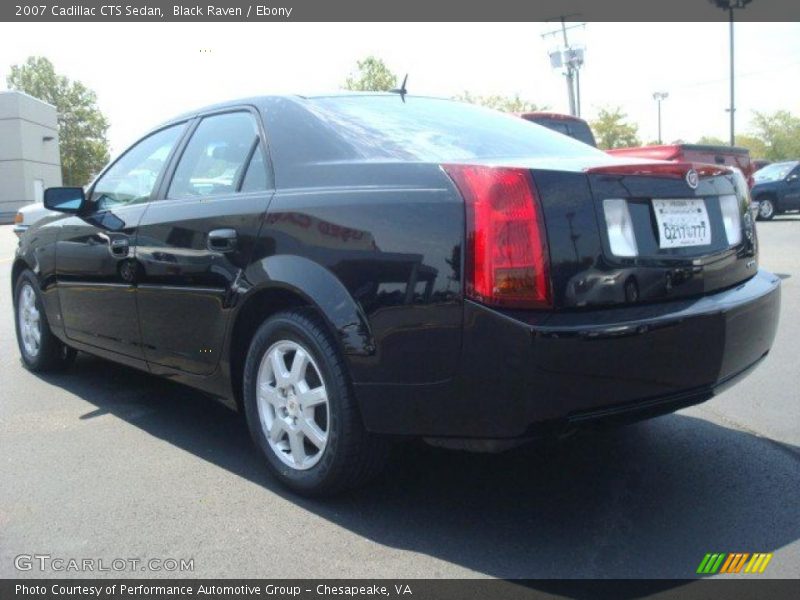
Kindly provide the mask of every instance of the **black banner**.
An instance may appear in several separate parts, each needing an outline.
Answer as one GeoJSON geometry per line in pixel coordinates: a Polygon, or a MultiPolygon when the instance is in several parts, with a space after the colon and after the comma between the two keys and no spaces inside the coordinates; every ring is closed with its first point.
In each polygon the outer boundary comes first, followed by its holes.
{"type": "Polygon", "coordinates": [[[533,600],[563,598],[594,600],[606,598],[620,600],[639,598],[697,600],[723,598],[727,600],[780,600],[800,597],[800,580],[750,579],[665,580],[436,580],[304,580],[300,579],[278,580],[111,580],[4,580],[0,582],[0,597],[4,600],[16,599],[59,600],[91,599],[102,600],[183,600],[197,598],[224,600],[251,600],[268,598],[272,600],[372,600],[384,598],[406,598],[410,600],[533,600]]]}
{"type": "Polygon", "coordinates": [[[734,5],[736,21],[800,21],[800,2],[783,0],[540,0],[536,1],[500,0],[477,2],[406,0],[399,2],[378,2],[371,0],[218,0],[211,2],[184,0],[163,1],[143,0],[116,3],[109,0],[12,0],[0,4],[0,21],[58,22],[83,21],[111,22],[208,21],[251,21],[255,22],[312,21],[339,22],[394,21],[456,22],[547,21],[563,17],[571,21],[728,21],[731,12],[723,7],[734,5]]]}

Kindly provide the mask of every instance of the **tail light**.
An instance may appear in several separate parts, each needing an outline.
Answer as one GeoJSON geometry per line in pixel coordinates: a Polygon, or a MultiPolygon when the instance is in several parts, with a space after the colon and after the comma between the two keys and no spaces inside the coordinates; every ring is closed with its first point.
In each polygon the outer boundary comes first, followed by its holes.
{"type": "Polygon", "coordinates": [[[467,297],[489,305],[518,308],[547,308],[552,306],[552,300],[545,230],[532,178],[527,170],[522,169],[453,164],[442,166],[460,191],[466,206],[465,290],[467,297]]]}

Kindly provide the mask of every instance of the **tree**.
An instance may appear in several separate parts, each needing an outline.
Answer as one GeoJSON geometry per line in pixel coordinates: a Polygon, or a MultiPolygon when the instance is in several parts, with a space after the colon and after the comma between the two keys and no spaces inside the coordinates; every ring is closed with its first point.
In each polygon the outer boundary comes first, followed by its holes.
{"type": "Polygon", "coordinates": [[[108,121],[98,107],[96,93],[78,81],[70,81],[67,77],[57,74],[52,63],[45,57],[29,57],[24,64],[12,66],[6,82],[9,89],[23,92],[55,106],[58,114],[58,126],[63,180],[66,186],[83,186],[108,162],[109,156],[107,135],[108,121]]]}
{"type": "Polygon", "coordinates": [[[746,148],[749,150],[751,158],[756,159],[763,159],[767,157],[767,147],[763,140],[754,135],[744,134],[734,136],[735,138],[736,146],[746,148]]]}
{"type": "Polygon", "coordinates": [[[775,161],[800,158],[800,119],[784,109],[770,114],[755,111],[751,126],[755,138],[763,143],[764,158],[775,161]]]}
{"type": "Polygon", "coordinates": [[[720,138],[715,136],[702,136],[697,140],[697,144],[704,145],[725,146],[729,143],[720,138]]]}
{"type": "Polygon", "coordinates": [[[626,122],[627,114],[622,112],[621,107],[610,108],[606,107],[599,110],[597,119],[593,120],[591,125],[600,148],[605,149],[621,148],[641,145],[638,135],[638,125],[626,122]]]}
{"type": "Polygon", "coordinates": [[[383,60],[374,56],[369,56],[361,61],[357,61],[357,70],[346,78],[345,89],[356,91],[388,91],[397,87],[397,77],[388,67],[383,60]]]}
{"type": "Polygon", "coordinates": [[[457,100],[487,107],[506,112],[516,113],[529,112],[533,112],[547,110],[547,107],[538,105],[532,102],[522,99],[518,93],[511,96],[494,95],[484,96],[473,96],[469,91],[465,91],[453,98],[457,100]]]}

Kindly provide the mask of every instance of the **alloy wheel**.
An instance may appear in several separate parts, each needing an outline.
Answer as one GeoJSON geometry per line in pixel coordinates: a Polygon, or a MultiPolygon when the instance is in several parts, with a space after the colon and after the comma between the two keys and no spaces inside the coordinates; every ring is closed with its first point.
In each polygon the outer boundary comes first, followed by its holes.
{"type": "Polygon", "coordinates": [[[20,335],[22,339],[22,344],[25,352],[29,358],[37,358],[41,348],[42,326],[40,313],[36,305],[36,297],[35,292],[31,284],[27,282],[21,286],[18,299],[18,319],[20,335]]]}
{"type": "Polygon", "coordinates": [[[771,200],[762,200],[759,204],[759,216],[764,219],[768,219],[773,216],[774,210],[774,206],[771,200]]]}
{"type": "Polygon", "coordinates": [[[281,340],[271,345],[262,358],[256,383],[257,405],[261,427],[271,449],[284,464],[296,470],[306,470],[317,464],[321,458],[328,443],[330,414],[327,390],[318,367],[309,352],[299,344],[290,340],[281,340]]]}

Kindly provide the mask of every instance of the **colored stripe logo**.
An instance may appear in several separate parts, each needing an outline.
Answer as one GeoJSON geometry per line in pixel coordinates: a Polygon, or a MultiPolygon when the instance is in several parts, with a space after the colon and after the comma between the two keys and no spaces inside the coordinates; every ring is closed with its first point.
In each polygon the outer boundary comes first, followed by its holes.
{"type": "Polygon", "coordinates": [[[695,573],[704,575],[721,573],[728,574],[748,573],[752,574],[759,573],[763,573],[773,556],[773,553],[707,553],[702,560],[695,573]]]}

